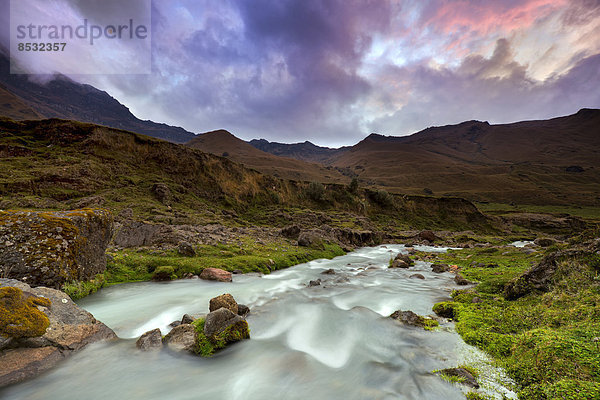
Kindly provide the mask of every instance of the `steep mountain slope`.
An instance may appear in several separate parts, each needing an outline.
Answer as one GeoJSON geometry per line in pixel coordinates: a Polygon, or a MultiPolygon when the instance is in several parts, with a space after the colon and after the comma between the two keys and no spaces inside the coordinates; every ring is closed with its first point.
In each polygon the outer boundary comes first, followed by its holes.
{"type": "Polygon", "coordinates": [[[228,157],[249,167],[254,168],[264,173],[287,179],[294,180],[343,183],[349,180],[333,168],[328,169],[320,165],[295,159],[276,156],[260,150],[224,130],[219,130],[199,135],[186,145],[216,155],[228,157]]]}
{"type": "Polygon", "coordinates": [[[4,86],[0,84],[0,114],[7,117],[18,120],[29,119],[38,119],[42,117],[39,113],[34,110],[22,99],[7,90],[4,86]]]}
{"type": "Polygon", "coordinates": [[[301,143],[285,144],[287,143],[270,142],[264,139],[254,139],[248,142],[248,143],[258,149],[271,154],[284,157],[288,157],[309,162],[316,162],[324,164],[327,164],[330,159],[336,155],[348,149],[348,147],[344,147],[337,149],[317,146],[308,141],[301,143]]]}
{"type": "Polygon", "coordinates": [[[134,116],[129,109],[105,92],[88,85],[80,84],[64,76],[57,76],[52,80],[46,83],[33,82],[27,75],[20,75],[10,74],[10,61],[0,50],[0,84],[3,90],[13,96],[9,99],[6,95],[2,95],[2,99],[7,99],[0,108],[0,115],[18,119],[45,118],[61,118],[93,123],[115,128],[133,131],[178,143],[183,143],[192,139],[196,135],[179,127],[175,127],[150,121],[143,121],[134,116]],[[25,114],[15,113],[14,110],[30,110],[25,114]]]}
{"type": "Polygon", "coordinates": [[[333,158],[332,165],[353,170],[362,181],[384,186],[393,191],[409,193],[430,193],[463,197],[471,200],[528,204],[563,204],[600,205],[600,158],[597,153],[600,148],[600,110],[584,110],[573,115],[544,121],[531,121],[500,125],[491,125],[485,122],[471,121],[449,126],[430,128],[408,137],[387,137],[379,135],[371,135],[347,151],[333,158]]]}

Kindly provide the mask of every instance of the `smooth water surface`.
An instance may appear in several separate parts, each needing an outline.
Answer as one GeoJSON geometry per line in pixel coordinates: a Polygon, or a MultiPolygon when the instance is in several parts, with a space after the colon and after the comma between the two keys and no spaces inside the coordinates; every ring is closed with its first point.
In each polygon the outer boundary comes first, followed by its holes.
{"type": "MultiPolygon", "coordinates": [[[[448,298],[451,289],[455,288],[451,273],[433,274],[429,263],[419,262],[409,269],[388,269],[389,259],[405,249],[400,244],[361,249],[333,260],[318,260],[266,275],[236,275],[233,283],[221,283],[198,280],[183,280],[166,283],[138,283],[113,286],[80,301],[80,305],[113,329],[122,340],[91,345],[43,376],[0,392],[0,398],[25,400],[166,399],[345,399],[465,399],[460,389],[436,377],[430,371],[458,365],[460,348],[466,347],[459,336],[450,329],[443,327],[435,333],[405,326],[386,317],[396,310],[411,310],[422,315],[430,314],[434,303],[448,298]],[[247,304],[252,310],[248,318],[251,330],[251,339],[236,344],[208,359],[165,351],[145,353],[137,350],[134,340],[147,330],[159,327],[165,335],[170,322],[180,319],[183,313],[207,314],[209,298],[230,292],[239,303],[247,304]],[[321,286],[307,288],[307,282],[320,278],[323,282],[321,286]],[[333,268],[337,274],[321,275],[328,268],[333,268]],[[416,273],[424,274],[425,280],[409,277],[416,273]]],[[[444,251],[436,248],[417,247],[421,250],[444,251]]]]}

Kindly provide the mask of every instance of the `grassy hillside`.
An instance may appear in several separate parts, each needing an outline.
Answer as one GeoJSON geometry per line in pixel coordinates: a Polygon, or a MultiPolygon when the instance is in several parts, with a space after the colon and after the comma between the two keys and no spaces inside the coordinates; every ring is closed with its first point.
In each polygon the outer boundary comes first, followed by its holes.
{"type": "Polygon", "coordinates": [[[289,223],[289,218],[282,217],[282,212],[309,216],[315,212],[328,214],[329,224],[359,228],[371,225],[391,231],[412,228],[491,229],[489,221],[471,203],[458,199],[439,199],[416,196],[393,196],[384,191],[373,191],[341,185],[283,180],[251,170],[226,158],[204,153],[198,150],[137,134],[74,121],[52,120],[16,122],[0,118],[0,208],[21,208],[54,209],[75,208],[93,205],[105,207],[117,213],[130,207],[138,218],[169,223],[207,223],[216,222],[241,225],[255,224],[282,226],[289,223]],[[167,195],[160,194],[166,187],[167,195]],[[157,184],[163,188],[157,192],[157,184]]]}

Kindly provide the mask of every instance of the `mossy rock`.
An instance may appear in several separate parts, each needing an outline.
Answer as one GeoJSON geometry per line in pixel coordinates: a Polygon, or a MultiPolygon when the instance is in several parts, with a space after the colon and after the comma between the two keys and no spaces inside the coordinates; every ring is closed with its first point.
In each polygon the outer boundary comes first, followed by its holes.
{"type": "Polygon", "coordinates": [[[13,287],[2,287],[0,290],[0,335],[13,338],[30,338],[44,335],[50,323],[48,317],[36,306],[50,307],[51,303],[49,299],[42,297],[38,297],[29,293],[24,293],[21,289],[13,287]]]}
{"type": "Polygon", "coordinates": [[[155,270],[152,276],[152,279],[156,281],[167,281],[177,279],[177,276],[176,276],[174,267],[170,266],[160,266],[155,269],[155,270]]]}
{"type": "Polygon", "coordinates": [[[192,323],[196,330],[197,338],[195,353],[203,357],[210,357],[217,351],[224,348],[230,344],[239,341],[250,338],[250,330],[247,321],[242,318],[222,331],[212,336],[207,336],[204,332],[205,318],[199,318],[192,323]]]}
{"type": "Polygon", "coordinates": [[[438,315],[442,317],[452,319],[456,319],[456,313],[455,309],[457,304],[454,302],[439,302],[441,303],[436,303],[433,307],[433,311],[438,315]]]}

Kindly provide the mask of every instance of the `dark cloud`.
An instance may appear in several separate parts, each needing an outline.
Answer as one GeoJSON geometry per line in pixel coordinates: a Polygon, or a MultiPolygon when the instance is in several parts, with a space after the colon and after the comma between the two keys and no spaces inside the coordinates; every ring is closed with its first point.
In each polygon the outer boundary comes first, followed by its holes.
{"type": "MultiPolygon", "coordinates": [[[[310,140],[323,145],[354,144],[372,130],[387,134],[408,134],[428,126],[452,123],[473,119],[507,122],[523,119],[546,118],[573,112],[582,107],[600,107],[598,90],[600,65],[597,41],[600,2],[596,0],[512,0],[504,2],[452,0],[441,2],[370,0],[218,0],[154,0],[152,4],[153,48],[153,74],[75,77],[109,92],[132,109],[139,117],[182,126],[195,132],[224,128],[245,139],[259,137],[286,142],[310,140]],[[544,23],[558,15],[558,39],[580,35],[576,49],[564,54],[567,41],[555,43],[541,35],[534,41],[522,40],[531,31],[533,38],[544,23]],[[558,66],[539,72],[546,59],[558,66]],[[537,75],[532,73],[532,63],[536,63],[537,75]]],[[[116,12],[133,14],[143,11],[144,2],[63,0],[87,17],[105,20],[116,12]]],[[[8,0],[0,0],[0,5],[8,5],[8,0]]]]}

